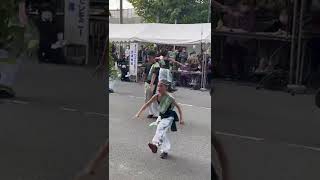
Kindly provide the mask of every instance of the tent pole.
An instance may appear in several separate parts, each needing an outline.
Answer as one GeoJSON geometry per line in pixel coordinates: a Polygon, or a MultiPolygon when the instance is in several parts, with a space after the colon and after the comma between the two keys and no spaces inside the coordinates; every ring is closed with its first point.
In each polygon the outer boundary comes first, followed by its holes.
{"type": "MultiPolygon", "coordinates": [[[[137,69],[136,76],[136,84],[138,81],[138,68],[139,70],[138,65],[138,58],[137,59],[137,67],[136,71],[137,69]]],[[[139,49],[140,45],[139,41],[138,43],[137,41],[138,49],[139,49]]],[[[137,58],[138,56],[139,58],[139,50],[138,51],[137,58]]],[[[142,49],[142,51],[143,51],[143,50],[142,49]]],[[[142,58],[143,60],[143,57],[142,58]]],[[[130,62],[129,61],[129,63],[130,63],[130,62]]]]}
{"type": "Polygon", "coordinates": [[[201,45],[200,43],[201,47],[201,55],[202,61],[201,66],[202,64],[201,77],[201,89],[199,90],[203,91],[206,91],[205,83],[206,69],[205,54],[203,52],[203,44],[201,39],[201,45]]]}

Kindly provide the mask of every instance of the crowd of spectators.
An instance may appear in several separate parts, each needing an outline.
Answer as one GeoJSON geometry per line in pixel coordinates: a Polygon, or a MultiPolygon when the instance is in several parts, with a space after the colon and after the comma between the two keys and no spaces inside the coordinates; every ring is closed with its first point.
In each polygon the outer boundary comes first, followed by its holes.
{"type": "MultiPolygon", "coordinates": [[[[292,33],[293,0],[285,0],[281,1],[271,0],[213,0],[213,25],[216,32],[222,32],[244,34],[267,35],[282,38],[288,38],[292,33]]],[[[243,36],[229,36],[227,34],[223,40],[223,47],[218,47],[223,49],[224,54],[217,54],[223,51],[215,50],[214,58],[219,60],[217,67],[219,74],[229,80],[251,80],[250,77],[255,74],[266,74],[280,69],[284,71],[288,71],[290,62],[290,44],[284,41],[268,40],[259,41],[258,46],[256,39],[247,38],[243,36]],[[218,57],[224,57],[221,59],[218,57]]],[[[311,29],[309,25],[315,22],[317,12],[319,12],[315,6],[317,5],[316,0],[306,2],[305,19],[311,19],[304,24],[304,29],[310,31],[317,31],[313,25],[311,29]],[[311,11],[314,14],[310,15],[311,11]]],[[[314,45],[309,43],[308,45],[311,49],[314,45]]]]}
{"type": "MultiPolygon", "coordinates": [[[[180,86],[189,87],[200,88],[201,78],[201,72],[205,70],[203,68],[204,64],[202,58],[203,60],[203,55],[200,53],[196,53],[195,50],[187,51],[187,47],[181,46],[164,45],[162,44],[154,45],[140,45],[138,52],[138,62],[141,66],[138,67],[142,68],[140,72],[144,72],[143,68],[144,69],[148,69],[148,57],[147,55],[149,50],[155,50],[157,58],[165,54],[169,57],[182,64],[174,63],[169,64],[172,71],[174,80],[174,84],[180,86]],[[189,73],[193,71],[195,73],[189,73]]],[[[115,44],[112,44],[112,55],[114,59],[117,63],[122,65],[125,64],[128,66],[129,64],[130,46],[120,47],[120,50],[117,50],[115,44]]],[[[205,55],[206,63],[206,70],[208,79],[212,78],[212,72],[211,68],[212,68],[210,55],[205,55]]]]}

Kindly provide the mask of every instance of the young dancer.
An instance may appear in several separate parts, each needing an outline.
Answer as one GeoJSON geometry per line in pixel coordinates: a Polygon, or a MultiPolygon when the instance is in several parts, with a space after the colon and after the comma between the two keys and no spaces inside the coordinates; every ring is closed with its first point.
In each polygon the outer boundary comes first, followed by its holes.
{"type": "Polygon", "coordinates": [[[171,131],[176,131],[175,121],[180,121],[178,122],[182,125],[184,124],[181,107],[179,105],[175,100],[168,92],[168,82],[164,80],[160,80],[158,84],[158,93],[155,95],[145,104],[142,107],[136,115],[137,118],[140,117],[141,113],[149,106],[154,102],[157,102],[159,105],[160,114],[157,120],[158,123],[156,132],[151,143],[147,144],[153,153],[157,152],[158,148],[160,148],[161,153],[160,157],[165,160],[168,156],[168,150],[169,152],[171,146],[168,138],[166,133],[171,126],[171,131]],[[179,114],[179,118],[176,113],[172,108],[177,107],[179,114]]]}
{"type": "Polygon", "coordinates": [[[38,45],[38,33],[32,21],[29,21],[26,12],[25,5],[25,0],[16,0],[15,5],[17,10],[13,16],[9,18],[8,22],[4,22],[7,28],[4,32],[4,36],[12,38],[0,37],[0,39],[5,39],[0,45],[0,97],[10,98],[15,97],[15,92],[12,87],[14,83],[18,72],[22,62],[33,50],[35,50],[38,45]]]}

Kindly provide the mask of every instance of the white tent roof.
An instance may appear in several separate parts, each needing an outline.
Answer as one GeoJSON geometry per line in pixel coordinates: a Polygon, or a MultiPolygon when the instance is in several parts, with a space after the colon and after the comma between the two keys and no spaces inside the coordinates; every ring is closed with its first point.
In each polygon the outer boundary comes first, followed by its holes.
{"type": "Polygon", "coordinates": [[[142,32],[147,25],[148,24],[109,24],[109,40],[113,42],[121,42],[132,41],[133,36],[134,37],[141,32],[142,32]]]}
{"type": "Polygon", "coordinates": [[[197,44],[202,41],[207,43],[211,42],[211,23],[205,23],[203,24],[109,24],[109,31],[110,29],[109,38],[110,41],[131,41],[146,42],[164,44],[197,44]]]}
{"type": "Polygon", "coordinates": [[[205,39],[204,37],[204,42],[207,43],[211,43],[211,31],[210,33],[205,39]]]}

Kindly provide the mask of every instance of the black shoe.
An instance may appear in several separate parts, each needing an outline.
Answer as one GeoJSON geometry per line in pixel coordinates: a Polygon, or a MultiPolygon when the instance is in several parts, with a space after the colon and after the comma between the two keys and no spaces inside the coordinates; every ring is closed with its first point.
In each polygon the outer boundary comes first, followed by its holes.
{"type": "Polygon", "coordinates": [[[163,159],[167,159],[168,157],[168,153],[164,152],[163,151],[160,155],[160,158],[163,159]]]}
{"type": "Polygon", "coordinates": [[[153,153],[157,153],[157,148],[158,150],[157,146],[151,143],[148,143],[149,148],[150,148],[153,153]]]}
{"type": "Polygon", "coordinates": [[[155,119],[159,118],[157,116],[152,116],[151,118],[155,119]]]}
{"type": "Polygon", "coordinates": [[[147,118],[153,118],[155,116],[152,115],[148,115],[147,118]]]}
{"type": "Polygon", "coordinates": [[[109,93],[113,93],[115,92],[111,89],[109,89],[109,93]]]}

